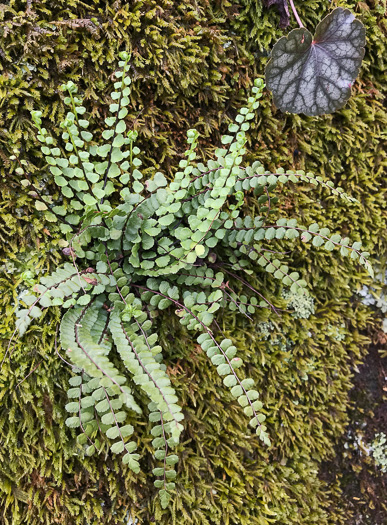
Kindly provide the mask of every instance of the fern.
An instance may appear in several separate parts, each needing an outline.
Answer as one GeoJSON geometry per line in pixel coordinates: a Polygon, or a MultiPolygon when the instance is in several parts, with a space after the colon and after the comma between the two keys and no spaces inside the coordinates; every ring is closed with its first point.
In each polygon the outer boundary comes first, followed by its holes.
{"type": "Polygon", "coordinates": [[[207,163],[197,162],[195,150],[199,134],[196,130],[188,130],[188,148],[171,184],[160,171],[144,182],[141,170],[140,150],[135,146],[136,133],[128,130],[125,121],[130,92],[129,55],[123,52],[109,110],[102,143],[95,140],[75,85],[71,82],[62,87],[69,110],[62,126],[63,151],[42,126],[41,112],[32,112],[42,150],[51,173],[64,198],[62,204],[52,204],[50,198],[40,194],[34,186],[24,161],[19,161],[18,173],[27,175],[22,185],[30,188],[36,199],[37,208],[49,221],[56,222],[68,241],[64,252],[72,259],[39,282],[23,300],[26,306],[17,312],[17,328],[22,335],[30,322],[50,306],[61,306],[64,312],[60,329],[61,344],[74,368],[75,374],[70,380],[67,426],[79,430],[78,440],[88,455],[98,451],[101,436],[105,435],[113,453],[123,454],[123,460],[136,474],[141,469],[135,441],[130,441],[134,428],[126,423],[128,411],[141,414],[139,391],[148,397],[148,417],[152,424],[153,447],[160,466],[153,469],[163,508],[167,505],[175,485],[177,455],[169,452],[178,445],[183,429],[183,413],[163,362],[162,350],[152,321],[158,311],[174,311],[183,326],[192,331],[231,394],[243,408],[251,426],[265,445],[270,444],[261,401],[252,379],[244,378],[240,371],[243,363],[230,339],[219,337],[216,330],[215,315],[224,309],[237,310],[249,317],[262,307],[276,308],[248,282],[248,276],[260,269],[272,274],[293,292],[303,292],[307,285],[298,272],[293,272],[267,248],[274,239],[299,239],[330,251],[338,247],[343,255],[356,259],[371,272],[366,252],[361,252],[361,245],[315,224],[305,228],[294,219],[269,220],[278,199],[273,193],[279,183],[302,182],[322,185],[349,202],[354,201],[340,189],[309,173],[278,170],[275,174],[268,173],[257,161],[247,168],[241,165],[246,149],[246,132],[258,106],[264,85],[256,79],[251,95],[222,140],[222,146],[207,163]],[[244,193],[251,190],[258,201],[259,214],[253,218],[243,213],[244,193]],[[235,291],[230,283],[235,282],[244,292],[235,291]],[[118,189],[122,202],[116,205],[118,189]]]}

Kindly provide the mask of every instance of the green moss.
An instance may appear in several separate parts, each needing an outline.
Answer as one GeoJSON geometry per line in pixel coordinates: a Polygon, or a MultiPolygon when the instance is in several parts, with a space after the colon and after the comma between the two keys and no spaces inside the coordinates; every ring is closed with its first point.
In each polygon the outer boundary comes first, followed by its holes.
{"type": "MultiPolygon", "coordinates": [[[[369,318],[369,312],[351,296],[365,281],[365,273],[353,263],[295,244],[291,263],[309,282],[315,302],[315,314],[307,319],[294,319],[289,311],[269,318],[274,327],[271,337],[292,341],[293,346],[273,345],[256,330],[257,323],[267,322],[267,312],[251,322],[228,313],[221,329],[241,347],[248,374],[256,379],[267,413],[273,448],[267,451],[248,431],[243,416],[231,399],[225,401],[221,382],[186,333],[166,319],[159,322],[165,357],[181,395],[187,422],[178,475],[179,485],[172,507],[163,512],[154,498],[153,480],[134,476],[112,457],[85,458],[78,456],[73,434],[64,427],[65,392],[70,371],[55,353],[55,336],[59,313],[47,314],[42,323],[31,327],[24,339],[12,346],[12,358],[4,363],[0,381],[1,408],[0,495],[3,523],[125,524],[129,509],[144,523],[173,524],[276,525],[344,524],[349,514],[331,502],[340,500],[338,482],[329,486],[318,477],[319,462],[333,454],[334,442],[345,430],[352,367],[360,362],[367,340],[359,333],[369,318]],[[339,326],[346,340],[337,340],[327,333],[326,325],[339,326]]],[[[111,74],[117,67],[117,50],[132,50],[135,77],[131,109],[127,121],[138,133],[148,173],[159,167],[169,173],[171,162],[183,152],[186,128],[197,127],[204,136],[200,145],[202,153],[210,149],[244,100],[252,78],[262,73],[271,46],[281,33],[276,12],[263,10],[261,2],[245,0],[238,4],[189,0],[183,4],[150,0],[82,3],[77,0],[32,2],[29,14],[25,2],[12,0],[1,7],[0,52],[0,124],[1,190],[0,235],[2,240],[0,291],[1,316],[0,329],[5,348],[14,328],[14,306],[23,288],[22,273],[26,271],[48,272],[61,257],[58,232],[33,209],[33,199],[20,184],[19,175],[10,172],[7,158],[17,144],[36,168],[35,177],[44,192],[52,184],[43,168],[28,109],[42,110],[47,128],[55,135],[64,110],[57,87],[70,80],[81,84],[97,135],[104,116],[102,107],[112,86],[111,74]],[[99,26],[87,20],[95,15],[99,26]],[[151,152],[157,164],[148,163],[151,152]]],[[[361,202],[348,207],[318,189],[298,186],[282,192],[282,213],[294,214],[305,222],[325,221],[330,228],[363,240],[368,251],[385,257],[386,183],[383,174],[387,163],[382,143],[387,117],[382,95],[386,65],[386,22],[380,2],[338,2],[352,9],[367,26],[367,51],[360,77],[353,89],[353,97],[342,111],[316,119],[282,114],[274,109],[269,95],[265,97],[250,136],[250,156],[272,167],[308,169],[331,179],[361,202]]],[[[329,1],[311,1],[298,6],[300,16],[311,29],[332,8],[329,1]]],[[[144,457],[143,471],[151,471],[152,464],[149,432],[140,421],[133,420],[144,457]]],[[[281,291],[266,279],[265,292],[280,301],[281,291]]]]}

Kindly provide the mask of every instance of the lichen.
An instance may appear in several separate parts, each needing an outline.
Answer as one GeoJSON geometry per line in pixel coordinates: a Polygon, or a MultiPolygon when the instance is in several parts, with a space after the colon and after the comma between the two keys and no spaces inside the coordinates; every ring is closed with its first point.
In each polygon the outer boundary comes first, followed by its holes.
{"type": "Polygon", "coordinates": [[[293,310],[292,316],[296,319],[309,319],[309,317],[315,313],[314,300],[310,295],[294,293],[289,290],[282,290],[282,296],[287,302],[287,307],[293,310]]]}
{"type": "Polygon", "coordinates": [[[372,451],[372,456],[376,464],[384,474],[387,472],[387,438],[386,433],[382,432],[375,434],[375,437],[370,446],[372,451]]]}

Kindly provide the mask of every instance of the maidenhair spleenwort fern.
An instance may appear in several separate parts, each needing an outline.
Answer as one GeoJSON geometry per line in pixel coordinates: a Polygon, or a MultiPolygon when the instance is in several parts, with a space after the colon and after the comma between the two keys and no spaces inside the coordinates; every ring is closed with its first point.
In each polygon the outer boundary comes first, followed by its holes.
{"type": "Polygon", "coordinates": [[[260,269],[272,274],[292,290],[301,292],[307,284],[267,247],[272,239],[296,239],[332,250],[336,247],[371,270],[365,253],[360,251],[361,245],[315,224],[308,227],[299,226],[296,219],[280,219],[271,224],[272,209],[278,198],[271,195],[279,183],[302,182],[322,185],[350,203],[353,199],[327,182],[301,171],[269,173],[257,161],[247,168],[241,166],[245,151],[246,133],[264,87],[262,80],[256,80],[246,107],[242,108],[215,153],[215,159],[204,164],[196,161],[197,130],[188,130],[188,149],[171,184],[160,172],[143,182],[135,132],[127,131],[125,120],[130,93],[129,54],[122,53],[106,124],[102,143],[97,143],[84,116],[85,109],[73,83],[63,86],[70,111],[62,124],[65,149],[58,148],[43,126],[40,112],[32,112],[42,150],[55,181],[63,196],[62,204],[53,204],[51,198],[41,194],[28,173],[25,161],[19,161],[18,173],[27,177],[21,182],[37,200],[37,209],[44,213],[47,220],[57,222],[68,243],[64,251],[71,260],[43,279],[23,299],[26,307],[17,311],[17,328],[22,335],[33,317],[37,318],[49,306],[61,306],[63,313],[60,329],[61,344],[73,366],[66,410],[73,415],[65,421],[70,428],[79,429],[78,441],[89,455],[99,448],[101,434],[108,438],[112,453],[123,454],[122,459],[136,474],[140,469],[132,425],[126,424],[128,412],[142,413],[137,392],[141,389],[150,400],[146,410],[152,423],[153,447],[160,466],[153,470],[163,507],[167,506],[175,485],[177,455],[169,453],[178,444],[183,428],[183,412],[166,370],[152,321],[158,311],[168,309],[179,317],[181,324],[195,333],[198,342],[249,419],[250,425],[265,445],[270,444],[261,403],[252,379],[244,378],[240,370],[243,362],[231,340],[219,337],[214,317],[220,309],[230,309],[248,316],[258,308],[272,306],[248,281],[250,275],[260,269]],[[243,213],[244,193],[252,190],[259,204],[259,215],[253,217],[243,213]],[[239,295],[229,284],[237,280],[246,292],[239,295]],[[113,348],[122,360],[111,358],[113,348]],[[120,189],[121,203],[115,206],[120,189]]]}

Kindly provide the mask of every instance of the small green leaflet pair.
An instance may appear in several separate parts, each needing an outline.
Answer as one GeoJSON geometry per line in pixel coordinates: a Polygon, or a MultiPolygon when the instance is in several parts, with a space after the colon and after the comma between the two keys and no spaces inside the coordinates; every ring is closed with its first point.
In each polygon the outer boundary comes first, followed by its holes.
{"type": "Polygon", "coordinates": [[[134,434],[133,418],[145,413],[151,424],[152,445],[158,466],[153,469],[162,507],[166,507],[175,488],[177,456],[173,451],[180,443],[184,416],[164,361],[157,331],[161,312],[166,310],[194,335],[225,386],[246,414],[250,426],[265,445],[270,445],[265,411],[252,379],[243,377],[244,364],[232,340],[220,335],[216,321],[228,310],[241,313],[251,319],[259,308],[275,308],[267,298],[248,281],[251,276],[266,272],[294,292],[305,293],[306,281],[285,262],[273,245],[277,240],[310,242],[329,251],[338,248],[342,255],[356,259],[371,272],[367,253],[361,251],[361,245],[316,224],[304,227],[294,219],[271,220],[278,197],[274,193],[278,185],[301,182],[323,186],[352,206],[355,201],[340,189],[310,173],[279,170],[269,174],[258,161],[247,167],[242,165],[246,149],[246,133],[259,105],[264,85],[261,80],[256,80],[246,104],[230,125],[212,159],[203,164],[195,153],[199,133],[195,130],[188,130],[187,150],[171,183],[159,171],[144,182],[141,170],[140,149],[134,144],[138,134],[127,129],[126,119],[130,94],[129,55],[122,52],[105,129],[99,141],[94,136],[76,86],[71,82],[63,87],[69,111],[62,125],[62,141],[57,143],[43,126],[43,114],[32,113],[49,171],[61,192],[60,204],[39,192],[25,161],[19,163],[18,173],[27,177],[21,181],[36,201],[37,210],[49,221],[57,224],[66,245],[64,252],[68,259],[50,275],[41,278],[23,298],[24,307],[17,311],[17,328],[22,336],[32,319],[38,319],[50,306],[61,306],[63,313],[60,328],[61,346],[74,371],[70,381],[67,426],[78,431],[78,442],[88,456],[109,445],[113,454],[122,454],[122,461],[135,473],[140,472],[141,462],[134,434]],[[253,194],[258,206],[258,213],[252,217],[245,211],[244,200],[248,191],[253,194]]]}

